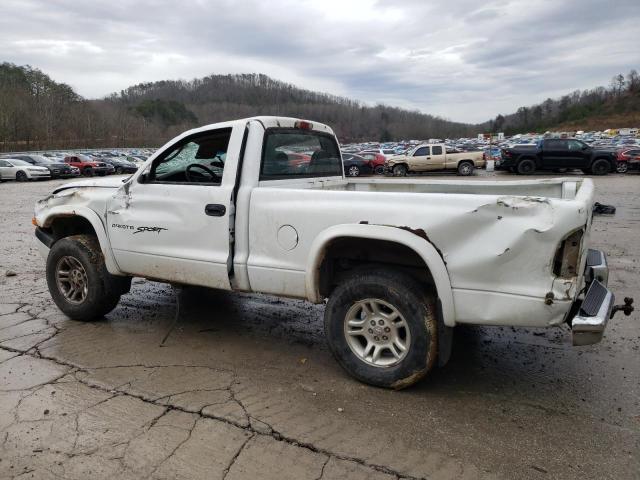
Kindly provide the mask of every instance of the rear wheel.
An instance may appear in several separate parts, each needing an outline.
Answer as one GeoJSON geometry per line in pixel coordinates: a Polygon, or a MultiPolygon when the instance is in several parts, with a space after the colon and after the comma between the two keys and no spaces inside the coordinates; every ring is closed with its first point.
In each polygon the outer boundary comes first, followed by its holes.
{"type": "Polygon", "coordinates": [[[406,165],[402,164],[397,164],[399,165],[394,165],[392,171],[394,176],[406,176],[407,172],[407,168],[406,165]]]}
{"type": "Polygon", "coordinates": [[[384,174],[384,165],[377,165],[374,169],[374,173],[378,175],[380,175],[384,174]]]}
{"type": "Polygon", "coordinates": [[[353,272],[333,290],[327,304],[324,320],[326,337],[330,348],[338,363],[351,375],[361,381],[376,386],[399,389],[410,386],[425,376],[433,367],[437,353],[437,325],[433,298],[424,292],[424,288],[410,276],[400,271],[390,270],[359,269],[353,272]]]}
{"type": "Polygon", "coordinates": [[[83,170],[83,174],[88,177],[90,177],[94,176],[94,171],[91,167],[87,167],[83,170]]]}
{"type": "Polygon", "coordinates": [[[115,171],[117,175],[118,174],[122,174],[123,172],[123,171],[122,167],[117,167],[115,171]]]}
{"type": "Polygon", "coordinates": [[[627,162],[618,162],[616,168],[616,172],[619,173],[626,173],[628,170],[628,166],[627,162]]]}
{"type": "Polygon", "coordinates": [[[522,159],[517,163],[516,169],[517,173],[521,175],[529,175],[534,173],[536,169],[536,165],[533,159],[522,159]]]}
{"type": "Polygon", "coordinates": [[[474,165],[470,162],[460,162],[458,166],[457,171],[459,175],[466,176],[473,174],[474,170],[474,165]]]}
{"type": "Polygon", "coordinates": [[[593,175],[605,175],[609,173],[611,169],[611,165],[607,160],[603,159],[596,159],[592,164],[590,169],[593,175]]]}
{"type": "Polygon", "coordinates": [[[28,180],[28,178],[25,172],[21,171],[18,171],[16,174],[16,181],[21,182],[29,181],[28,180]]]}
{"type": "Polygon", "coordinates": [[[353,177],[361,175],[360,174],[360,170],[358,166],[354,165],[353,165],[348,168],[348,175],[353,177]]]}
{"type": "Polygon", "coordinates": [[[129,278],[113,276],[107,271],[102,253],[96,237],[89,235],[77,235],[60,239],[52,246],[47,259],[46,277],[49,290],[56,305],[70,318],[85,321],[95,320],[104,316],[115,308],[121,296],[127,289],[129,278]]]}

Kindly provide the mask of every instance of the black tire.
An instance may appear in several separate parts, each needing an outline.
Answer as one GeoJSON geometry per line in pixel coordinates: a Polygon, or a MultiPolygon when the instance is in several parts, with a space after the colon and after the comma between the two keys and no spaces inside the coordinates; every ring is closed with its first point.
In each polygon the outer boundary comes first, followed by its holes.
{"type": "Polygon", "coordinates": [[[463,161],[458,164],[458,166],[457,171],[458,175],[465,176],[469,176],[473,174],[474,170],[474,165],[472,162],[468,161],[463,161]]]}
{"type": "Polygon", "coordinates": [[[121,175],[119,174],[123,174],[123,170],[122,167],[118,167],[115,169],[115,173],[121,175]]]}
{"type": "Polygon", "coordinates": [[[19,172],[16,172],[16,177],[15,177],[17,182],[24,182],[28,181],[28,178],[25,172],[21,171],[17,171],[19,172]]]}
{"type": "Polygon", "coordinates": [[[519,161],[516,167],[516,172],[521,175],[530,175],[534,173],[536,169],[536,162],[532,159],[526,158],[519,161]]]}
{"type": "Polygon", "coordinates": [[[127,291],[126,287],[131,279],[111,275],[106,268],[103,255],[96,237],[91,235],[76,235],[61,239],[53,245],[48,255],[46,269],[47,284],[51,295],[58,308],[66,315],[74,320],[89,321],[99,319],[114,309],[118,303],[121,295],[127,291]],[[58,281],[57,269],[67,257],[71,257],[83,265],[86,289],[85,298],[78,302],[73,302],[68,299],[58,281]]]}
{"type": "Polygon", "coordinates": [[[406,165],[402,164],[398,164],[393,166],[392,171],[393,175],[396,176],[406,176],[407,174],[407,169],[406,165]]]}
{"type": "Polygon", "coordinates": [[[385,170],[384,165],[377,165],[374,169],[374,173],[378,175],[383,175],[385,170]]]}
{"type": "Polygon", "coordinates": [[[90,167],[86,167],[83,171],[83,175],[89,177],[93,177],[95,173],[94,174],[94,170],[90,167]]]}
{"type": "Polygon", "coordinates": [[[337,361],[345,371],[360,381],[376,386],[398,389],[408,387],[427,375],[434,365],[437,354],[437,324],[434,299],[425,293],[424,289],[410,276],[400,271],[374,268],[365,268],[352,271],[332,292],[326,307],[324,318],[325,332],[328,345],[337,361]],[[410,338],[404,356],[397,363],[386,366],[376,366],[369,363],[355,353],[347,340],[345,329],[347,315],[358,302],[366,299],[379,299],[394,307],[401,315],[408,326],[410,338]]]}
{"type": "Polygon", "coordinates": [[[348,167],[348,176],[355,177],[359,176],[360,174],[360,168],[356,165],[352,165],[348,167]]]}
{"type": "Polygon", "coordinates": [[[611,170],[611,166],[609,161],[605,159],[600,158],[593,161],[591,165],[590,170],[593,175],[597,175],[599,176],[608,174],[611,170]]]}
{"type": "Polygon", "coordinates": [[[628,171],[628,163],[626,162],[618,162],[616,166],[616,172],[622,174],[627,173],[628,171]]]}

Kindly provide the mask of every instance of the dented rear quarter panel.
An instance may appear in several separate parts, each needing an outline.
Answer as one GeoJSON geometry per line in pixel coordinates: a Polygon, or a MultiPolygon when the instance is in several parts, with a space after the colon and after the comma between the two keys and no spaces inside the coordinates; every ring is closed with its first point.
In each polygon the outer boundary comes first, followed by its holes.
{"type": "MultiPolygon", "coordinates": [[[[382,225],[423,232],[441,254],[450,279],[455,305],[455,323],[544,326],[561,323],[580,287],[581,278],[557,279],[552,272],[554,255],[564,237],[590,223],[594,184],[589,180],[566,179],[550,181],[498,182],[412,182],[387,180],[346,182],[318,182],[304,186],[262,184],[252,191],[249,225],[250,256],[247,261],[250,270],[261,272],[259,289],[278,293],[286,284],[263,285],[263,279],[280,277],[284,271],[292,283],[304,273],[314,240],[325,230],[337,225],[382,225]],[[278,243],[278,230],[284,225],[294,226],[298,236],[298,245],[286,251],[278,243]],[[551,291],[553,300],[545,302],[551,291]],[[568,188],[563,182],[574,183],[568,188]]],[[[588,228],[580,250],[588,245],[588,228]]],[[[583,257],[578,272],[583,272],[583,257]]]]}

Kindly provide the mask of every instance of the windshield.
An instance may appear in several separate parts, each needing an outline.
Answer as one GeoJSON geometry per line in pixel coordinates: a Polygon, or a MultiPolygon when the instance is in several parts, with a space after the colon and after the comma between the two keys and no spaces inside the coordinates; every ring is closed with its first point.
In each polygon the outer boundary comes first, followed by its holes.
{"type": "Polygon", "coordinates": [[[10,159],[6,161],[9,161],[12,165],[17,166],[31,166],[31,164],[23,160],[14,159],[10,159]]]}
{"type": "Polygon", "coordinates": [[[48,164],[55,163],[50,159],[40,155],[34,155],[30,157],[38,164],[48,164]]]}

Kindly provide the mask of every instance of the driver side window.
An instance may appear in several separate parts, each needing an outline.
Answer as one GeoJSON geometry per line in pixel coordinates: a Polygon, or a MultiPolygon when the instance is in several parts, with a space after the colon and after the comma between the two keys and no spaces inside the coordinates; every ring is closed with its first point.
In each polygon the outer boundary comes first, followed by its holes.
{"type": "Polygon", "coordinates": [[[204,184],[209,185],[221,185],[227,151],[232,129],[228,128],[195,134],[185,138],[169,149],[154,161],[148,176],[148,183],[204,184]]]}

